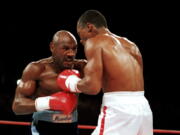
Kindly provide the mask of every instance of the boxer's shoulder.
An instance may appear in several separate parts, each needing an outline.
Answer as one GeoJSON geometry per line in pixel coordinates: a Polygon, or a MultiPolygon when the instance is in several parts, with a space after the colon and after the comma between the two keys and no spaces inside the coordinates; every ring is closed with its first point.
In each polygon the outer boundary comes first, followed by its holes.
{"type": "Polygon", "coordinates": [[[128,38],[124,37],[120,37],[118,38],[119,40],[123,45],[129,46],[133,47],[131,46],[136,47],[135,43],[129,40],[128,38]]]}
{"type": "Polygon", "coordinates": [[[44,64],[35,62],[32,62],[30,63],[26,66],[24,71],[33,71],[31,70],[36,71],[40,71],[44,68],[44,64]]]}
{"type": "Polygon", "coordinates": [[[105,45],[108,45],[113,44],[115,38],[112,36],[108,34],[101,34],[97,35],[94,37],[87,40],[87,44],[90,44],[94,46],[92,48],[96,47],[99,48],[104,48],[105,45]]]}
{"type": "Polygon", "coordinates": [[[23,74],[27,74],[32,76],[33,75],[37,76],[41,74],[45,69],[47,64],[49,63],[47,59],[40,59],[42,60],[34,61],[33,61],[28,64],[27,65],[24,70],[23,73],[23,74]]]}
{"type": "Polygon", "coordinates": [[[45,68],[45,66],[50,65],[48,64],[52,63],[53,59],[52,61],[52,57],[47,57],[49,58],[44,58],[37,61],[33,61],[29,63],[26,67],[27,68],[32,68],[41,69],[41,70],[45,68]]]}

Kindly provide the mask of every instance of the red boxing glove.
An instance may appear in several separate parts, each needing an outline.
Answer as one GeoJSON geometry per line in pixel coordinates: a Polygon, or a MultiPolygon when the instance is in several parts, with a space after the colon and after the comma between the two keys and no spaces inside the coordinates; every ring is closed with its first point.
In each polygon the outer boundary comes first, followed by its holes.
{"type": "Polygon", "coordinates": [[[82,80],[78,77],[80,77],[80,74],[78,70],[71,70],[67,69],[69,70],[65,70],[61,72],[58,76],[57,81],[57,85],[65,91],[75,92],[76,93],[80,93],[80,92],[77,87],[77,85],[78,81],[82,80]]]}
{"type": "Polygon", "coordinates": [[[35,100],[35,107],[37,111],[41,111],[50,109],[51,110],[61,111],[65,114],[69,114],[73,112],[72,111],[76,108],[77,104],[77,96],[75,94],[71,93],[62,92],[58,92],[54,94],[53,95],[44,97],[40,97],[35,100]]]}

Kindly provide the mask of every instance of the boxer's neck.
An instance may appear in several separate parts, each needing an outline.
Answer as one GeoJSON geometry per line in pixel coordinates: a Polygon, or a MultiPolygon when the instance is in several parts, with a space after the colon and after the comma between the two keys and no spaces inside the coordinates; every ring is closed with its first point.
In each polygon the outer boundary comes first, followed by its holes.
{"type": "Polygon", "coordinates": [[[103,27],[98,29],[97,28],[98,34],[111,34],[111,31],[110,33],[109,29],[103,27]]]}

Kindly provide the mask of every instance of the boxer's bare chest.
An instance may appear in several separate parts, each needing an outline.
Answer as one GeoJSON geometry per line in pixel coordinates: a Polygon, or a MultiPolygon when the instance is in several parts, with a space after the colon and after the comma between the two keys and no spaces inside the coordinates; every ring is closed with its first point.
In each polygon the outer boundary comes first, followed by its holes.
{"type": "Polygon", "coordinates": [[[52,68],[48,67],[46,67],[46,69],[41,73],[38,81],[37,82],[37,92],[36,90],[37,95],[42,96],[47,96],[57,92],[61,90],[60,89],[57,85],[56,80],[58,75],[52,68]]]}

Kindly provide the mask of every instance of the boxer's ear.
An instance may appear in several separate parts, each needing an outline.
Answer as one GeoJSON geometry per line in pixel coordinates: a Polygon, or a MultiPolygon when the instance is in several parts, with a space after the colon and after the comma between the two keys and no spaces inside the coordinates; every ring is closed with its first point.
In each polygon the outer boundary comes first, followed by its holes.
{"type": "Polygon", "coordinates": [[[50,50],[52,52],[54,52],[54,43],[52,42],[50,42],[50,46],[49,44],[50,50]]]}
{"type": "Polygon", "coordinates": [[[87,23],[87,26],[88,32],[92,32],[95,26],[93,24],[89,23],[87,23]]]}

